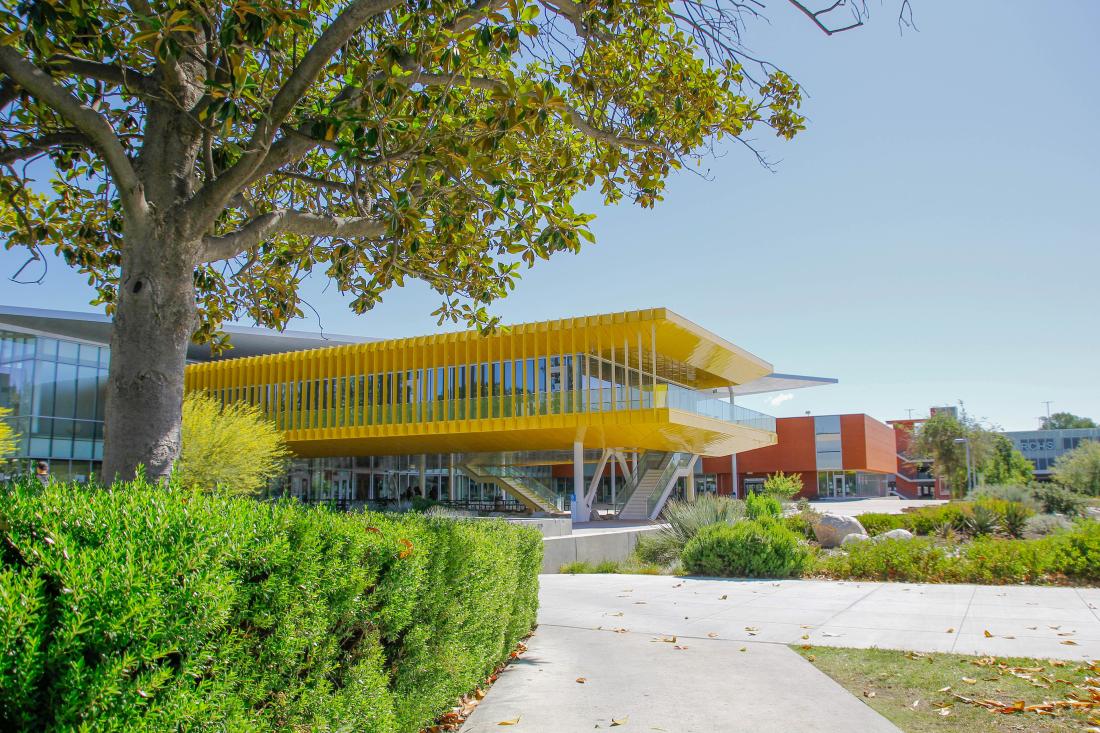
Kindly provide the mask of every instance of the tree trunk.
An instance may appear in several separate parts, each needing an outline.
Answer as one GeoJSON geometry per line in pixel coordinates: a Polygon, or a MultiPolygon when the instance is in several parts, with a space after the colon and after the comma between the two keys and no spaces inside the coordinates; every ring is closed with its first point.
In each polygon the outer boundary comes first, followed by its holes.
{"type": "Polygon", "coordinates": [[[194,247],[162,237],[164,227],[161,232],[125,238],[111,340],[111,357],[105,409],[105,440],[102,476],[104,483],[132,479],[139,464],[144,466],[147,477],[155,481],[167,478],[179,453],[186,352],[198,321],[193,279],[194,247]]]}

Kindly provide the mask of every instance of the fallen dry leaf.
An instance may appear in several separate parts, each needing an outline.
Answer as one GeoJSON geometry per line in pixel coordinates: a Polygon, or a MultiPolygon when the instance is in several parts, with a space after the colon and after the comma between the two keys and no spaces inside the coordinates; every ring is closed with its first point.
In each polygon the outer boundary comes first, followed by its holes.
{"type": "Polygon", "coordinates": [[[497,726],[508,726],[517,725],[520,721],[520,717],[516,717],[516,718],[509,720],[502,721],[498,722],[497,726]]]}
{"type": "Polygon", "coordinates": [[[994,635],[988,630],[984,630],[984,636],[987,638],[992,638],[994,635]]]}
{"type": "Polygon", "coordinates": [[[726,600],[728,597],[728,595],[723,595],[718,599],[721,600],[726,600]]]}
{"type": "Polygon", "coordinates": [[[940,715],[945,717],[950,715],[951,713],[950,709],[948,708],[942,708],[938,711],[940,715]]]}
{"type": "Polygon", "coordinates": [[[971,685],[976,684],[977,680],[974,678],[966,677],[962,677],[961,679],[964,683],[971,684],[971,685]]]}
{"type": "Polygon", "coordinates": [[[583,684],[587,682],[587,678],[583,677],[578,677],[577,679],[576,677],[576,682],[580,684],[583,684]]]}
{"type": "Polygon", "coordinates": [[[1068,639],[1060,642],[1060,644],[1065,645],[1077,646],[1077,642],[1068,639]]]}
{"type": "Polygon", "coordinates": [[[713,638],[718,638],[719,634],[715,632],[710,632],[706,635],[710,638],[715,639],[713,638]]]}
{"type": "Polygon", "coordinates": [[[873,691],[864,690],[863,693],[864,697],[871,698],[872,698],[876,697],[876,693],[873,691]]]}
{"type": "Polygon", "coordinates": [[[620,719],[611,719],[611,727],[616,727],[621,726],[626,724],[628,720],[628,716],[620,719]]]}
{"type": "Polygon", "coordinates": [[[952,628],[948,628],[945,633],[954,633],[956,629],[952,628]]]}
{"type": "Polygon", "coordinates": [[[805,634],[801,636],[802,641],[803,640],[807,640],[810,638],[808,634],[805,634]]]}
{"type": "Polygon", "coordinates": [[[674,645],[673,649],[676,650],[686,650],[689,648],[686,646],[678,645],[674,645]]]}
{"type": "Polygon", "coordinates": [[[942,693],[947,692],[951,690],[951,686],[946,686],[936,691],[942,693]]]}

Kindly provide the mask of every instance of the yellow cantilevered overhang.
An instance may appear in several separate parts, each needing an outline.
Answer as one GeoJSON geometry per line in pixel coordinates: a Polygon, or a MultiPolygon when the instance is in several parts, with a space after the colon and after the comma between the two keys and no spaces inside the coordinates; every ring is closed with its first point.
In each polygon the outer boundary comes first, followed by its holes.
{"type": "Polygon", "coordinates": [[[755,416],[698,392],[745,383],[773,372],[770,364],[674,313],[662,308],[515,325],[487,335],[472,331],[373,342],[196,364],[187,367],[186,389],[210,392],[224,401],[245,401],[258,406],[283,430],[292,449],[303,457],[566,449],[581,440],[585,447],[678,451],[709,455],[724,455],[775,443],[774,429],[765,416],[755,416]]]}

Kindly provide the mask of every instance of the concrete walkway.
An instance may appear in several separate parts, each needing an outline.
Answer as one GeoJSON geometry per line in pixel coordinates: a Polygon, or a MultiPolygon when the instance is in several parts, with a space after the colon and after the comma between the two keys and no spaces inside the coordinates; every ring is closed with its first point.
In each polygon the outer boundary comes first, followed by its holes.
{"type": "Polygon", "coordinates": [[[749,581],[613,575],[546,575],[541,577],[540,625],[520,663],[510,665],[462,729],[466,733],[507,730],[556,732],[589,731],[620,719],[623,730],[705,733],[724,731],[897,731],[891,724],[786,647],[797,644],[1079,660],[1100,658],[1100,589],[798,581],[749,581]],[[498,723],[520,718],[514,727],[499,728],[498,723]]]}
{"type": "Polygon", "coordinates": [[[845,499],[827,499],[810,501],[810,505],[817,511],[850,516],[856,516],[866,513],[876,513],[899,514],[907,510],[923,508],[947,503],[947,500],[934,500],[930,499],[910,500],[892,496],[845,499]]]}
{"type": "Polygon", "coordinates": [[[636,632],[787,644],[801,643],[860,648],[876,647],[905,650],[1003,656],[1007,655],[1078,660],[1100,658],[1100,589],[1017,586],[934,585],[800,580],[772,581],[673,578],[667,576],[557,575],[540,577],[540,623],[585,628],[624,627],[636,632]]]}

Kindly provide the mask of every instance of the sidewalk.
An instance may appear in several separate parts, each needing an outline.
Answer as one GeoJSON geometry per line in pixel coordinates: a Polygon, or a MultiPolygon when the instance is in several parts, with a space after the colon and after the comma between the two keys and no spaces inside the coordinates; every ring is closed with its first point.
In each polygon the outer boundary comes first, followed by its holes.
{"type": "Polygon", "coordinates": [[[623,730],[705,733],[724,731],[897,731],[891,724],[786,647],[797,644],[1081,660],[1100,658],[1100,589],[809,581],[748,581],[612,575],[542,575],[540,625],[520,663],[509,666],[461,730],[467,733],[507,730],[555,733],[608,728],[618,719],[623,730]],[[518,718],[519,722],[503,729],[497,724],[518,718]]]}
{"type": "Polygon", "coordinates": [[[633,631],[724,639],[866,648],[871,647],[981,655],[1006,655],[1079,660],[1100,658],[1100,589],[1021,586],[934,585],[800,580],[773,581],[684,579],[664,576],[559,575],[540,577],[540,623],[588,628],[625,627],[633,631]]]}

